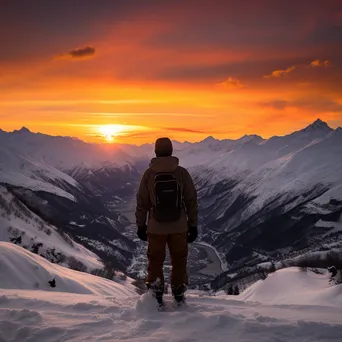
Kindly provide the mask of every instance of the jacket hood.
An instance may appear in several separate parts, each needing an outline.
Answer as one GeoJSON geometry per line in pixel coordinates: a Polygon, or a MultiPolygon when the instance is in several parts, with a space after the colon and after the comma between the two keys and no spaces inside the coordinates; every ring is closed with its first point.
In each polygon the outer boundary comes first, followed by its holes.
{"type": "Polygon", "coordinates": [[[161,157],[153,158],[151,161],[150,165],[150,169],[156,172],[171,172],[175,171],[179,164],[179,160],[177,157],[171,156],[167,156],[169,157],[161,157]]]}
{"type": "Polygon", "coordinates": [[[166,138],[160,138],[156,140],[155,147],[155,152],[157,157],[163,157],[172,156],[173,148],[172,143],[170,139],[165,137],[166,138]]]}

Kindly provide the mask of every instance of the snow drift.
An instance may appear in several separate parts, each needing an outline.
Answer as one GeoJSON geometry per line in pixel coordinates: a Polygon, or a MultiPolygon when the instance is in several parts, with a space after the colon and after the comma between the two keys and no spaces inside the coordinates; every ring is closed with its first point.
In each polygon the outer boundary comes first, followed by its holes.
{"type": "Polygon", "coordinates": [[[261,280],[255,283],[248,288],[239,296],[239,300],[247,301],[260,302],[266,304],[306,305],[337,306],[342,306],[342,284],[338,285],[329,285],[329,274],[317,274],[311,271],[305,272],[296,267],[283,269],[269,275],[265,280],[261,280]]]}

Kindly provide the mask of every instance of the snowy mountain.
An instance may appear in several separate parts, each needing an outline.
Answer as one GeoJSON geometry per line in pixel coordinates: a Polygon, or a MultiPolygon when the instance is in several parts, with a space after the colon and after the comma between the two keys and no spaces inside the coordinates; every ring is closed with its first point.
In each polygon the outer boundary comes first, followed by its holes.
{"type": "MultiPolygon", "coordinates": [[[[85,270],[99,269],[109,262],[116,268],[126,270],[132,257],[135,243],[121,234],[127,224],[120,214],[112,210],[107,209],[104,203],[85,186],[72,177],[44,161],[45,158],[41,157],[37,160],[27,152],[19,150],[12,146],[0,148],[0,197],[1,203],[0,240],[8,241],[12,239],[21,238],[23,246],[40,254],[52,261],[66,264],[73,268],[85,270]],[[97,253],[93,257],[95,261],[90,265],[83,263],[84,255],[93,253],[97,253]],[[80,252],[81,248],[84,253],[80,252]]],[[[24,135],[26,143],[30,145],[27,140],[31,133],[25,130],[13,134],[24,135]]],[[[19,139],[15,142],[19,146],[26,144],[20,144],[19,139]]],[[[37,157],[38,151],[33,154],[37,157]]]]}
{"type": "MultiPolygon", "coordinates": [[[[201,238],[216,247],[226,260],[229,268],[237,269],[246,265],[252,266],[263,260],[279,260],[309,251],[327,250],[332,246],[341,248],[342,196],[342,128],[332,129],[324,122],[318,119],[309,126],[285,136],[274,136],[266,140],[256,135],[245,136],[236,140],[219,140],[209,137],[198,143],[175,144],[174,154],[178,156],[182,165],[188,168],[194,177],[200,200],[200,220],[201,238]]],[[[150,145],[150,150],[152,155],[154,146],[150,145]]]]}
{"type": "MultiPolygon", "coordinates": [[[[274,136],[268,139],[255,135],[246,135],[236,140],[219,140],[209,137],[198,143],[174,143],[174,154],[179,157],[181,165],[188,168],[194,177],[199,194],[201,238],[212,244],[224,255],[230,267],[240,267],[248,263],[254,264],[262,260],[278,258],[278,254],[288,257],[299,252],[320,250],[326,246],[336,246],[341,239],[340,223],[342,219],[342,133],[342,128],[333,129],[319,119],[308,126],[285,136],[274,136]]],[[[153,145],[144,145],[142,155],[153,155],[153,145]]]]}
{"type": "Polygon", "coordinates": [[[116,341],[120,340],[135,341],[167,341],[172,335],[172,341],[261,341],[286,341],[301,342],[305,341],[336,342],[341,341],[342,318],[342,285],[330,286],[326,274],[305,273],[296,268],[291,268],[275,272],[263,281],[259,281],[239,295],[234,297],[219,293],[214,296],[209,296],[200,291],[189,291],[187,297],[187,307],[175,309],[171,306],[170,295],[166,295],[167,306],[165,312],[157,312],[155,301],[149,293],[139,296],[131,279],[119,276],[112,281],[52,264],[40,257],[12,244],[0,242],[1,267],[0,288],[0,342],[26,341],[45,342],[70,341],[76,342],[87,341],[116,341]],[[56,288],[49,285],[50,280],[55,279],[56,288]]]}
{"type": "Polygon", "coordinates": [[[137,172],[132,165],[133,158],[116,145],[89,144],[75,138],[55,136],[51,136],[39,133],[33,133],[24,127],[22,129],[11,132],[6,132],[0,131],[0,146],[5,149],[9,149],[11,153],[18,153],[21,158],[35,161],[37,163],[48,165],[72,177],[86,187],[93,193],[99,195],[106,194],[109,188],[125,193],[124,188],[127,187],[127,192],[131,195],[131,187],[126,185],[132,179],[136,179],[137,172]],[[115,183],[111,182],[113,177],[118,179],[115,183]],[[119,178],[124,176],[124,180],[120,182],[119,178]]]}
{"type": "Polygon", "coordinates": [[[342,177],[342,129],[333,130],[324,122],[318,120],[311,125],[302,130],[283,137],[273,137],[267,140],[253,139],[241,144],[229,141],[217,148],[221,143],[216,144],[213,150],[213,140],[201,142],[202,148],[195,146],[180,151],[182,164],[189,167],[196,180],[200,199],[202,222],[202,237],[224,253],[230,265],[239,261],[243,263],[254,258],[256,250],[268,258],[274,253],[281,253],[281,248],[303,249],[308,248],[319,249],[323,242],[335,241],[341,233],[337,228],[342,214],[342,195],[341,191],[342,177]],[[325,229],[318,229],[316,225],[318,221],[327,223],[325,229]]]}
{"type": "Polygon", "coordinates": [[[68,199],[72,201],[76,201],[75,197],[61,188],[64,187],[70,187],[81,188],[79,184],[71,177],[49,165],[45,163],[34,160],[31,157],[20,155],[17,151],[0,147],[0,183],[8,183],[20,187],[24,187],[33,191],[42,191],[51,193],[68,199]]]}
{"type": "MultiPolygon", "coordinates": [[[[285,136],[276,136],[266,139],[256,135],[246,135],[236,140],[229,139],[221,140],[209,137],[198,143],[174,142],[174,154],[180,158],[181,165],[187,167],[194,177],[200,199],[200,238],[215,247],[231,268],[236,268],[278,258],[279,254],[286,257],[310,250],[320,250],[324,244],[336,246],[341,237],[340,223],[342,215],[342,175],[340,171],[342,164],[342,128],[333,129],[319,119],[309,126],[285,136]]],[[[58,225],[79,242],[97,253],[111,255],[116,252],[106,250],[113,240],[119,249],[117,256],[125,267],[130,265],[134,243],[133,217],[126,219],[122,213],[134,212],[134,196],[142,173],[153,154],[153,143],[140,146],[126,145],[104,145],[88,144],[76,139],[65,137],[52,137],[42,134],[34,134],[25,129],[9,133],[0,131],[1,152],[0,173],[3,183],[29,187],[32,193],[54,198],[47,210],[55,213],[50,217],[65,217],[58,225]],[[62,196],[68,201],[68,205],[60,204],[62,196]]]]}
{"type": "Polygon", "coordinates": [[[129,159],[129,156],[112,144],[110,148],[97,144],[89,144],[75,138],[56,136],[51,136],[39,133],[33,133],[24,127],[22,129],[11,132],[0,132],[0,142],[2,147],[7,147],[20,152],[23,156],[29,156],[33,159],[39,161],[44,161],[45,163],[63,171],[69,171],[81,166],[85,168],[97,168],[102,167],[104,162],[111,166],[120,167],[127,165],[125,158],[129,159]]]}

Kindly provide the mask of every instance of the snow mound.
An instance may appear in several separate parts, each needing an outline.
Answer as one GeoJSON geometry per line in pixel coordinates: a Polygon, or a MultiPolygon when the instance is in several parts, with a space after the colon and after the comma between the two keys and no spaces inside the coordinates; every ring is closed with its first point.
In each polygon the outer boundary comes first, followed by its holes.
{"type": "Polygon", "coordinates": [[[241,295],[237,297],[240,300],[247,301],[260,302],[264,304],[307,305],[338,306],[342,306],[342,284],[333,286],[329,284],[328,278],[328,274],[318,274],[308,271],[307,273],[302,271],[298,268],[286,268],[269,275],[265,280],[260,280],[245,290],[241,295]]]}
{"type": "Polygon", "coordinates": [[[58,292],[66,292],[80,294],[88,294],[121,297],[119,298],[130,296],[135,293],[134,286],[130,284],[131,279],[123,280],[119,283],[85,273],[76,271],[51,263],[45,259],[18,246],[10,243],[0,242],[0,268],[1,272],[0,283],[0,288],[5,289],[40,290],[58,292]],[[48,282],[54,278],[56,281],[56,287],[51,287],[48,282]]]}

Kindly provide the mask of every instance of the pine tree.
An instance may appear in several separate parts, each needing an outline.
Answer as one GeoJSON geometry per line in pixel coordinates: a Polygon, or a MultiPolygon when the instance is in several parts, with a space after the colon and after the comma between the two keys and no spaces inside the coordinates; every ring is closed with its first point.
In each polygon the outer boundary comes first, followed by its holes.
{"type": "Polygon", "coordinates": [[[36,243],[35,245],[34,243],[31,247],[31,251],[36,254],[39,254],[39,248],[43,246],[43,244],[41,243],[36,243]]]}
{"type": "Polygon", "coordinates": [[[230,285],[227,292],[228,295],[233,295],[234,293],[234,291],[232,285],[230,285]]]}
{"type": "Polygon", "coordinates": [[[55,286],[56,288],[56,281],[54,277],[52,280],[48,281],[49,285],[54,288],[55,286]]]}
{"type": "Polygon", "coordinates": [[[22,242],[22,238],[23,237],[19,236],[15,238],[12,238],[9,240],[15,244],[19,244],[19,246],[22,242]]]}
{"type": "Polygon", "coordinates": [[[240,293],[238,286],[237,284],[234,289],[234,295],[239,295],[240,293]]]}

